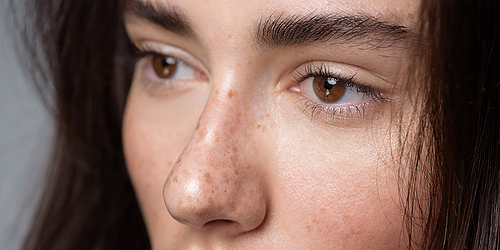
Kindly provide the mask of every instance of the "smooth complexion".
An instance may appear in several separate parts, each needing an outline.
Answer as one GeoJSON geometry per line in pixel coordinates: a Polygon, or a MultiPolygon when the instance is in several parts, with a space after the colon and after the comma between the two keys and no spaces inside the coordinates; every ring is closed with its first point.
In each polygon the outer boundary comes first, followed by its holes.
{"type": "Polygon", "coordinates": [[[146,54],[137,63],[132,86],[128,97],[123,125],[123,139],[127,165],[146,223],[153,249],[406,249],[406,243],[398,173],[405,170],[395,159],[397,131],[393,114],[395,109],[411,113],[413,106],[404,104],[406,92],[401,88],[408,59],[405,36],[373,31],[349,37],[349,32],[361,26],[340,25],[343,36],[333,36],[315,41],[289,42],[259,39],[259,26],[278,20],[304,21],[315,16],[331,17],[367,17],[383,24],[404,29],[409,35],[417,20],[418,0],[332,0],[328,1],[290,0],[225,1],[199,0],[148,0],[129,4],[125,14],[126,28],[131,41],[146,54]],[[323,101],[317,93],[324,94],[327,86],[344,98],[332,103],[323,101]],[[184,22],[162,22],[150,17],[153,8],[157,17],[179,16],[184,22]],[[313,85],[327,81],[349,83],[341,92],[329,85],[313,85]],[[162,59],[170,57],[180,60],[173,66],[167,63],[162,66],[162,59]]]}

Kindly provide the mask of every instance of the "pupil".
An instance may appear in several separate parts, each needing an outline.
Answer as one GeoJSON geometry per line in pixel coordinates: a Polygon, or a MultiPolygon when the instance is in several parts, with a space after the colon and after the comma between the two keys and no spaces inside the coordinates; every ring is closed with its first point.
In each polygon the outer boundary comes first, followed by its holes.
{"type": "Polygon", "coordinates": [[[166,57],[162,60],[162,66],[165,67],[169,66],[169,64],[166,57]]]}
{"type": "Polygon", "coordinates": [[[333,88],[333,85],[328,82],[330,81],[326,80],[324,84],[324,88],[328,90],[329,90],[333,88]]]}
{"type": "Polygon", "coordinates": [[[168,66],[176,64],[176,59],[173,57],[167,56],[169,57],[164,57],[162,61],[162,66],[164,67],[168,67],[168,66]]]}

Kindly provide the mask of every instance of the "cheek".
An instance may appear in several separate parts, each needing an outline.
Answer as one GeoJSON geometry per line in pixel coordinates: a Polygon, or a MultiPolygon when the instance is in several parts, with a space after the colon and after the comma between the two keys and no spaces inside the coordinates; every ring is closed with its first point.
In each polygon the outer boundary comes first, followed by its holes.
{"type": "Polygon", "coordinates": [[[157,123],[150,120],[143,112],[139,112],[132,107],[127,110],[124,121],[123,134],[124,152],[127,164],[127,168],[141,208],[150,235],[163,232],[173,221],[164,206],[162,196],[162,187],[165,179],[168,175],[177,157],[182,149],[178,145],[184,145],[188,138],[186,134],[181,131],[165,130],[160,129],[157,123]],[[164,138],[170,138],[165,141],[164,138]]]}
{"type": "MultiPolygon", "coordinates": [[[[124,123],[123,134],[124,151],[128,170],[136,191],[142,203],[150,203],[150,196],[154,196],[161,201],[161,187],[164,180],[169,173],[177,157],[182,149],[178,147],[187,141],[187,136],[179,131],[165,131],[159,130],[155,124],[151,124],[146,118],[137,113],[128,112],[124,123]],[[162,138],[169,138],[168,142],[162,138]],[[141,200],[147,197],[144,202],[141,200]]],[[[164,210],[163,204],[162,209],[164,210]]]]}
{"type": "Polygon", "coordinates": [[[285,211],[284,224],[293,231],[307,239],[308,244],[313,244],[318,249],[324,249],[333,246],[337,246],[341,249],[396,249],[401,236],[402,211],[399,203],[397,174],[395,164],[391,163],[391,149],[385,149],[379,145],[388,145],[383,139],[375,144],[376,138],[367,138],[361,134],[335,139],[331,139],[326,142],[319,137],[312,136],[316,132],[308,131],[309,136],[301,141],[295,136],[280,145],[287,145],[286,150],[279,165],[278,193],[281,201],[278,205],[277,210],[285,211]],[[354,142],[352,138],[361,138],[354,142]],[[368,140],[372,143],[367,145],[368,140]]]}
{"type": "Polygon", "coordinates": [[[165,238],[166,232],[170,232],[168,236],[174,236],[173,232],[180,232],[182,227],[170,215],[165,207],[162,193],[164,182],[195,128],[196,124],[203,102],[206,89],[204,89],[192,100],[185,98],[192,103],[188,106],[183,103],[179,103],[152,98],[146,93],[142,92],[140,87],[133,85],[128,98],[123,123],[123,147],[128,171],[151,239],[163,239],[169,242],[173,237],[165,238]]]}

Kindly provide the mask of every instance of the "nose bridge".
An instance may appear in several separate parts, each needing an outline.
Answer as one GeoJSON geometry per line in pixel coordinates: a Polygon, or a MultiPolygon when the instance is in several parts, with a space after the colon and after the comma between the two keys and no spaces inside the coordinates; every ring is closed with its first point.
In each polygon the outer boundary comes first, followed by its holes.
{"type": "Polygon", "coordinates": [[[251,128],[255,127],[257,113],[249,104],[252,100],[248,96],[242,95],[243,89],[238,90],[233,86],[226,87],[216,87],[203,112],[198,122],[197,126],[190,142],[186,149],[190,151],[197,150],[197,156],[203,157],[203,161],[207,163],[203,165],[214,170],[234,171],[239,172],[242,162],[248,162],[250,159],[245,159],[247,154],[255,154],[256,148],[252,147],[259,138],[253,134],[256,132],[251,128]]]}
{"type": "Polygon", "coordinates": [[[230,84],[214,83],[214,89],[199,120],[196,128],[188,144],[174,166],[166,181],[164,188],[164,197],[167,208],[172,216],[177,220],[198,229],[202,228],[214,221],[230,221],[235,223],[241,231],[248,231],[258,226],[265,217],[266,210],[264,185],[261,171],[262,157],[257,157],[262,153],[257,146],[259,138],[256,134],[256,111],[250,107],[251,98],[241,93],[242,89],[233,88],[238,84],[230,84]]]}

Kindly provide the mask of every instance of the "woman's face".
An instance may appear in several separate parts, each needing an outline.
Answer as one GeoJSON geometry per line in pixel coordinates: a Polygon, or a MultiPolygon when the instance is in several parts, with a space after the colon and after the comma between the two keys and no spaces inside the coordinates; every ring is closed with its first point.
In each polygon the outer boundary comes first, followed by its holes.
{"type": "Polygon", "coordinates": [[[133,83],[128,97],[123,126],[124,149],[129,173],[141,207],[150,237],[153,249],[403,249],[406,243],[400,192],[404,185],[398,174],[406,169],[397,162],[399,128],[406,126],[393,113],[412,113],[412,105],[403,105],[407,98],[403,83],[408,62],[408,41],[417,24],[418,0],[231,0],[129,0],[125,16],[126,29],[131,40],[144,55],[136,66],[133,83]]]}

